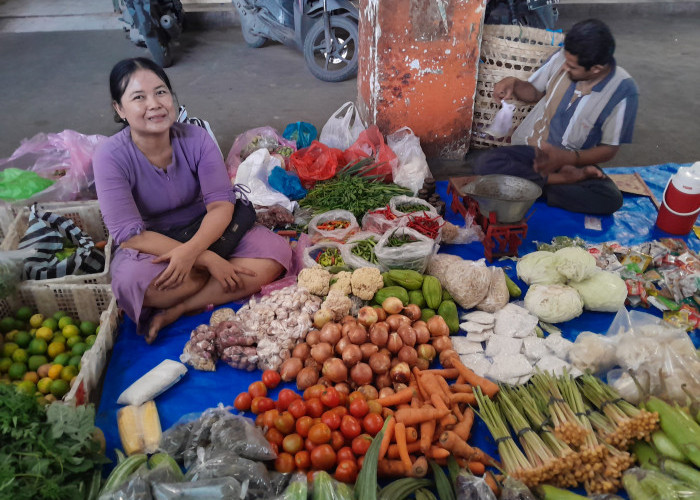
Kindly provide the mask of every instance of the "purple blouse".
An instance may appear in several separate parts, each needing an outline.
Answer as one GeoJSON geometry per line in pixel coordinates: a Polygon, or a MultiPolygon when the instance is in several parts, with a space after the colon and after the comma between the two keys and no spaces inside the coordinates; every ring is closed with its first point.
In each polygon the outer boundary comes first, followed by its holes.
{"type": "Polygon", "coordinates": [[[205,129],[194,125],[175,123],[170,130],[172,149],[172,161],[165,171],[153,165],[131,140],[129,127],[103,141],[93,155],[93,167],[97,193],[103,218],[109,231],[116,243],[120,244],[145,230],[161,231],[186,225],[206,212],[206,205],[216,201],[229,201],[235,204],[236,198],[221,153],[205,129]]]}

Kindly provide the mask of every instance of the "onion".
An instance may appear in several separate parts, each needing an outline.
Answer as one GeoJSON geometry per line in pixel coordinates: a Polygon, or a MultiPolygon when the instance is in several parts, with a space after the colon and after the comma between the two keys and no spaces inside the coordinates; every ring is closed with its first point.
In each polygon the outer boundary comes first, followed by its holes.
{"type": "Polygon", "coordinates": [[[389,315],[386,320],[385,322],[388,326],[390,331],[394,332],[398,330],[398,329],[401,325],[400,315],[389,315]]]}
{"type": "Polygon", "coordinates": [[[401,325],[397,331],[398,334],[401,338],[404,344],[411,347],[415,346],[417,337],[415,330],[411,326],[407,325],[401,325]]]}
{"type": "Polygon", "coordinates": [[[332,346],[328,343],[324,342],[321,342],[311,347],[311,357],[319,363],[324,363],[328,358],[332,356],[333,350],[332,346]]]}
{"type": "Polygon", "coordinates": [[[335,345],[335,353],[338,355],[342,355],[343,350],[344,350],[347,345],[351,344],[351,343],[347,336],[342,336],[339,340],[335,345]]]}
{"type": "Polygon", "coordinates": [[[317,310],[313,318],[313,324],[316,328],[320,329],[322,327],[327,323],[333,319],[333,312],[328,309],[322,308],[317,310]]]}
{"type": "Polygon", "coordinates": [[[327,378],[322,376],[322,377],[319,378],[316,384],[317,385],[321,385],[325,387],[329,387],[333,385],[332,381],[331,381],[327,378]]]}
{"type": "Polygon", "coordinates": [[[396,392],[398,392],[408,387],[408,385],[404,383],[395,383],[394,382],[393,387],[396,392]]]}
{"type": "Polygon", "coordinates": [[[318,371],[314,368],[310,367],[305,367],[298,373],[296,381],[297,383],[297,388],[302,391],[316,384],[317,380],[318,382],[319,375],[318,371]]]}
{"type": "Polygon", "coordinates": [[[405,316],[409,318],[412,322],[420,319],[422,314],[421,310],[419,306],[415,304],[410,304],[403,308],[402,313],[405,316]]]}
{"type": "Polygon", "coordinates": [[[374,306],[375,311],[377,312],[378,320],[379,321],[385,321],[387,316],[386,311],[384,311],[384,309],[379,306],[374,306]]]}
{"type": "Polygon", "coordinates": [[[353,321],[351,322],[346,322],[342,324],[342,326],[341,330],[342,336],[347,336],[349,332],[353,327],[357,325],[357,321],[353,321]]]}
{"type": "Polygon", "coordinates": [[[394,314],[398,314],[403,308],[403,303],[399,298],[395,297],[387,297],[382,303],[382,307],[388,315],[394,314]]]}
{"type": "Polygon", "coordinates": [[[391,368],[392,368],[397,364],[401,361],[397,358],[399,357],[391,357],[390,355],[391,363],[391,368]]]}
{"type": "Polygon", "coordinates": [[[428,360],[419,357],[416,362],[416,366],[420,371],[429,369],[430,363],[428,360]]]}
{"type": "Polygon", "coordinates": [[[419,319],[419,320],[413,322],[413,323],[411,326],[415,328],[421,325],[427,327],[427,323],[424,321],[419,319]]]}
{"type": "Polygon", "coordinates": [[[303,362],[301,358],[295,357],[291,357],[283,362],[279,369],[281,378],[284,381],[290,381],[295,379],[303,367],[303,362]]]}
{"type": "Polygon", "coordinates": [[[389,351],[393,354],[398,353],[403,346],[403,342],[401,338],[398,333],[395,332],[390,334],[387,343],[387,347],[389,351]]]}
{"type": "Polygon", "coordinates": [[[318,371],[320,371],[321,367],[321,363],[320,365],[316,360],[311,357],[310,357],[305,360],[304,361],[304,367],[309,367],[313,368],[318,371]]]}
{"type": "Polygon", "coordinates": [[[301,359],[302,361],[309,357],[310,353],[310,347],[307,343],[303,342],[304,343],[297,344],[294,348],[292,352],[292,357],[301,359]]]}
{"type": "Polygon", "coordinates": [[[398,353],[398,359],[403,362],[405,362],[411,367],[415,366],[418,356],[416,350],[412,347],[405,345],[398,353]]]}
{"type": "Polygon", "coordinates": [[[319,343],[320,341],[320,331],[318,330],[312,330],[307,333],[305,340],[306,342],[309,346],[312,346],[319,343]]]}
{"type": "Polygon", "coordinates": [[[456,352],[450,348],[444,350],[440,353],[439,360],[443,367],[448,368],[453,368],[452,359],[453,356],[458,356],[456,352]]]}
{"type": "Polygon", "coordinates": [[[345,315],[341,321],[341,324],[351,323],[355,323],[356,322],[356,318],[351,315],[345,315]]]}
{"type": "Polygon", "coordinates": [[[385,388],[391,388],[392,383],[388,371],[387,373],[375,376],[375,385],[380,391],[380,398],[381,396],[381,391],[385,388]]]}
{"type": "Polygon", "coordinates": [[[408,383],[410,379],[411,371],[409,365],[405,362],[398,362],[390,371],[390,376],[393,382],[400,383],[408,383]]]}
{"type": "MultiPolygon", "coordinates": [[[[364,384],[358,388],[359,392],[365,395],[367,401],[374,400],[378,398],[378,390],[373,386],[368,384],[364,384]]],[[[371,378],[370,381],[371,383],[371,378]]]]}
{"type": "Polygon", "coordinates": [[[324,377],[334,383],[344,382],[347,381],[348,372],[346,367],[343,363],[343,361],[337,358],[328,358],[324,363],[322,372],[324,377]]]}
{"type": "Polygon", "coordinates": [[[365,362],[369,359],[371,355],[378,352],[379,349],[380,348],[372,343],[365,343],[360,346],[360,348],[362,352],[362,361],[366,361],[365,362]]]}
{"type": "Polygon", "coordinates": [[[391,358],[385,354],[378,352],[379,353],[372,354],[369,359],[369,364],[375,374],[380,375],[387,373],[391,367],[391,358]]]}
{"type": "Polygon", "coordinates": [[[341,336],[341,326],[333,322],[329,322],[324,324],[320,332],[320,338],[321,342],[326,342],[332,345],[334,345],[340,340],[341,336]]]}
{"type": "Polygon", "coordinates": [[[367,341],[367,333],[362,325],[357,324],[351,328],[348,332],[348,339],[354,344],[360,345],[367,341]]]}
{"type": "Polygon", "coordinates": [[[379,398],[390,396],[394,394],[395,394],[395,392],[393,388],[389,385],[384,387],[380,389],[379,394],[379,398]]]}
{"type": "Polygon", "coordinates": [[[358,322],[364,326],[368,327],[378,321],[378,316],[374,308],[370,306],[364,306],[358,311],[357,318],[358,322]]]}
{"type": "Polygon", "coordinates": [[[428,319],[427,324],[428,329],[432,337],[445,336],[449,336],[449,328],[442,316],[436,315],[428,319]]]}
{"type": "Polygon", "coordinates": [[[344,394],[347,396],[350,392],[350,388],[347,382],[342,382],[335,385],[335,389],[340,393],[344,394]]]}
{"type": "Polygon", "coordinates": [[[349,343],[342,352],[342,361],[349,367],[351,367],[362,360],[362,352],[360,347],[354,344],[349,343]]]}
{"type": "Polygon", "coordinates": [[[380,354],[384,354],[390,358],[391,358],[392,354],[385,346],[378,351],[380,354]]]}
{"type": "Polygon", "coordinates": [[[433,339],[433,346],[438,353],[440,353],[447,349],[452,349],[453,345],[450,338],[447,336],[443,336],[433,339]]]}
{"type": "Polygon", "coordinates": [[[353,382],[359,386],[360,386],[372,383],[373,373],[369,365],[365,363],[361,362],[354,365],[350,371],[350,377],[353,382]]]}
{"type": "Polygon", "coordinates": [[[419,322],[415,322],[412,326],[416,334],[416,344],[427,344],[430,340],[430,333],[425,322],[420,322],[420,325],[419,322]]]}
{"type": "Polygon", "coordinates": [[[435,358],[437,354],[435,349],[432,345],[428,344],[423,344],[418,346],[417,351],[418,358],[424,359],[430,362],[435,358]]]}
{"type": "Polygon", "coordinates": [[[382,347],[386,345],[388,338],[389,329],[387,324],[384,322],[380,322],[373,324],[370,328],[370,332],[369,334],[371,342],[379,347],[382,347]]]}

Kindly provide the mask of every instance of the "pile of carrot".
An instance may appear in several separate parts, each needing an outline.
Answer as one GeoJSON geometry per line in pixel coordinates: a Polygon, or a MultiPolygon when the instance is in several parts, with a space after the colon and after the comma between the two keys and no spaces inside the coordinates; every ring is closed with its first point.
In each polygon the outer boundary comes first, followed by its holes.
{"type": "Polygon", "coordinates": [[[477,404],[473,391],[474,386],[480,387],[483,393],[491,398],[495,397],[499,389],[496,384],[476,374],[462,363],[454,351],[449,350],[442,353],[441,360],[446,368],[422,370],[414,367],[407,387],[376,400],[383,406],[385,418],[390,419],[380,447],[378,470],[379,475],[421,477],[428,473],[428,459],[445,466],[448,456],[455,455],[460,466],[467,468],[474,474],[483,475],[486,465],[497,465],[496,461],[481,450],[467,444],[474,420],[474,411],[471,407],[477,404]]]}

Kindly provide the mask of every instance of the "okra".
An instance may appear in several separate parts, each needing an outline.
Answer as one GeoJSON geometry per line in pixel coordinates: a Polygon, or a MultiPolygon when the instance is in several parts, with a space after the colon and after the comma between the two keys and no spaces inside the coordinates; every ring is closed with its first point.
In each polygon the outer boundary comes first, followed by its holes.
{"type": "Polygon", "coordinates": [[[392,482],[382,489],[379,494],[378,500],[401,500],[407,498],[418,490],[429,486],[433,484],[433,482],[427,479],[407,478],[402,478],[392,482]]]}
{"type": "Polygon", "coordinates": [[[135,454],[120,462],[111,473],[103,487],[101,494],[113,492],[118,488],[140,467],[147,462],[147,456],[144,454],[135,454]]]}
{"type": "Polygon", "coordinates": [[[442,500],[455,500],[455,490],[453,486],[450,482],[442,468],[434,461],[430,459],[429,463],[432,469],[439,498],[442,500]]]}
{"type": "Polygon", "coordinates": [[[662,455],[677,461],[683,462],[688,461],[683,454],[673,442],[663,431],[659,430],[652,433],[651,438],[653,444],[657,451],[662,455]]]}

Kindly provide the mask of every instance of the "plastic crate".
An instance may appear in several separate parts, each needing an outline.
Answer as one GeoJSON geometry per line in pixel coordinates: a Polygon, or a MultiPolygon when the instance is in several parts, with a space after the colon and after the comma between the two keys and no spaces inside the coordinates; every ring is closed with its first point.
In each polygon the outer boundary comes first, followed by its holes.
{"type": "MultiPolygon", "coordinates": [[[[107,240],[107,244],[105,248],[105,269],[100,273],[70,275],[59,278],[40,280],[27,280],[21,283],[26,284],[107,284],[111,282],[109,271],[113,241],[102,219],[101,212],[97,201],[84,201],[86,202],[63,203],[54,203],[36,204],[39,208],[50,211],[70,219],[96,242],[107,240]]],[[[22,207],[11,224],[0,247],[0,250],[7,251],[17,249],[20,241],[26,232],[28,226],[30,207],[22,207]]]]}

